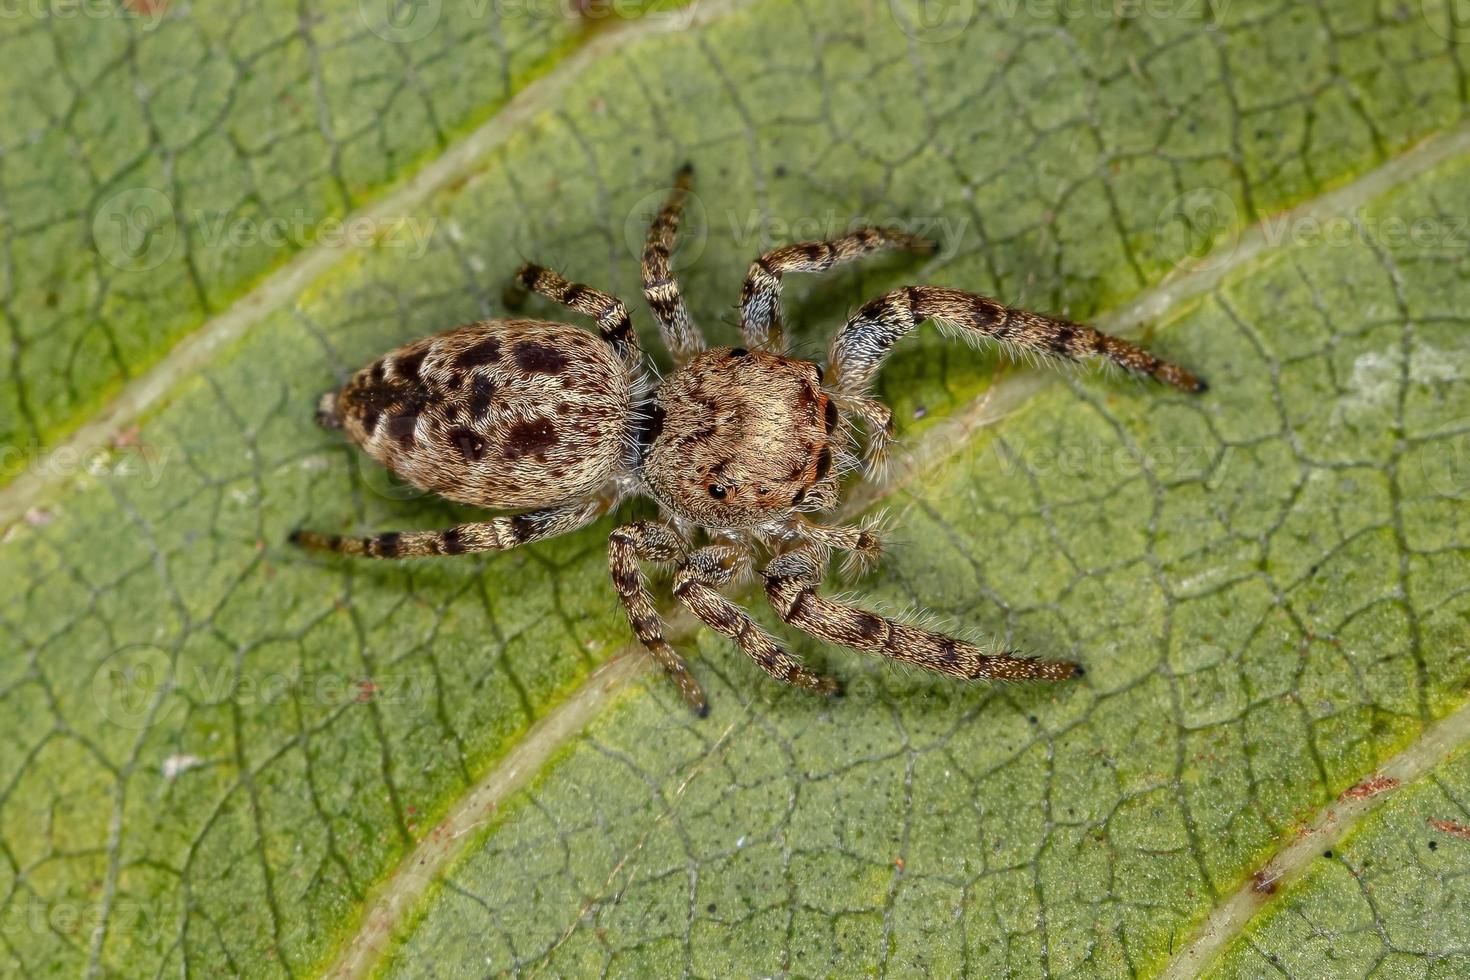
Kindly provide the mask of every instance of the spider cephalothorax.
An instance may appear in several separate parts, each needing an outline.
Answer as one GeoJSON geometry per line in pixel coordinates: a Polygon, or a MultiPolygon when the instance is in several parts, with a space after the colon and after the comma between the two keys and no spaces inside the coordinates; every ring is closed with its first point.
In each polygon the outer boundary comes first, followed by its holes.
{"type": "Polygon", "coordinates": [[[739,348],[715,348],[700,353],[656,390],[642,472],[650,495],[679,518],[707,528],[750,529],[802,507],[813,488],[831,476],[835,459],[847,453],[836,402],[822,389],[822,370],[814,363],[770,353],[739,348]]]}
{"type": "Polygon", "coordinates": [[[644,291],[676,370],[650,392],[643,380],[649,374],[626,308],[615,298],[531,264],[519,271],[506,296],[515,307],[532,291],[596,319],[601,338],[566,324],[523,319],[485,320],[411,343],[371,363],[320,402],[317,416],[413,485],[463,504],[520,512],[438,531],[341,537],[301,531],[291,537],[302,546],[382,559],[507,549],[585,526],[631,494],[647,494],[660,505],[663,519],[620,526],[608,542],[612,580],[637,635],[697,711],[708,710],[704,694],[667,640],[640,564],[673,565],[675,596],[705,623],[729,637],[774,677],[819,693],[836,693],[837,682],[811,672],[721,592],[763,550],[774,551],[759,572],[766,596],[783,621],[821,639],[963,678],[1062,680],[1082,673],[1078,665],[989,652],[965,641],[824,597],[818,592],[834,553],[871,557],[879,544],[870,526],[821,523],[813,517],[836,507],[841,475],[879,457],[891,436],[890,411],[867,393],[873,376],[896,341],[927,319],[1034,353],[1077,360],[1098,357],[1192,393],[1205,388],[1190,372],[1089,327],[1005,306],[989,298],[945,287],[915,286],[891,291],[859,309],[833,339],[826,367],[786,355],[779,303],[780,280],[785,271],[817,272],[885,247],[928,252],[930,243],[893,229],[864,228],[835,240],[785,246],[756,259],[746,276],[740,310],[745,347],[707,349],[670,272],[669,256],[693,170],[686,167],[648,235],[642,266],[644,291]],[[854,446],[854,423],[861,424],[865,446],[854,446]]]}

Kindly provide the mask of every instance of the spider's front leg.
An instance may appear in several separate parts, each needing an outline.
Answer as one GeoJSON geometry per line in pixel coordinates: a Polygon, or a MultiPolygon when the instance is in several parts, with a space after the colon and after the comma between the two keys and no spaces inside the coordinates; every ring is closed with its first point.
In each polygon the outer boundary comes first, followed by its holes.
{"type": "Polygon", "coordinates": [[[823,597],[817,591],[828,566],[827,550],[815,545],[804,545],[774,558],[762,572],[767,598],[783,621],[820,639],[960,678],[998,680],[1065,680],[1084,673],[1079,665],[1068,662],[1033,660],[1008,653],[990,654],[962,640],[891,619],[847,603],[823,597]]]}
{"type": "Polygon", "coordinates": [[[826,550],[844,552],[847,557],[843,572],[849,576],[856,577],[864,574],[876,564],[882,554],[884,530],[881,516],[852,524],[824,525],[798,520],[791,529],[796,537],[826,550]]]}
{"type": "Polygon", "coordinates": [[[663,342],[678,365],[683,365],[705,348],[704,340],[688,311],[679,284],[672,274],[671,257],[684,204],[692,185],[693,164],[686,164],[677,173],[674,187],[664,206],[651,224],[641,258],[641,273],[645,298],[659,324],[663,342]]]}
{"type": "Polygon", "coordinates": [[[786,272],[824,272],[836,265],[856,259],[886,248],[904,249],[922,254],[934,252],[935,243],[894,228],[864,227],[840,238],[792,244],[767,252],[755,260],[749,269],[742,288],[741,325],[744,338],[749,347],[780,353],[785,351],[783,318],[780,301],[781,279],[786,272]]]}
{"type": "Polygon", "coordinates": [[[844,410],[863,420],[866,436],[865,457],[870,467],[880,470],[886,465],[889,448],[894,440],[893,410],[875,398],[848,392],[839,392],[834,396],[844,410]]]}
{"type": "Polygon", "coordinates": [[[787,651],[768,633],[752,621],[750,616],[718,591],[750,564],[750,553],[743,548],[726,545],[711,545],[692,552],[679,562],[674,581],[673,594],[706,625],[730,638],[760,667],[774,678],[818,694],[833,696],[841,692],[837,680],[814,673],[787,651]]]}
{"type": "Polygon", "coordinates": [[[674,528],[655,522],[647,521],[620,526],[613,531],[609,540],[609,565],[614,587],[623,605],[635,634],[674,683],[690,707],[701,717],[708,715],[708,705],[705,695],[684,661],[664,637],[665,624],[655,608],[640,563],[644,561],[666,565],[678,561],[688,550],[674,528]]]}
{"type": "Polygon", "coordinates": [[[862,395],[895,343],[925,320],[933,320],[1028,351],[1078,361],[1101,357],[1135,374],[1151,377],[1188,393],[1206,391],[1205,382],[1178,365],[1163,360],[1137,346],[1084,325],[1010,307],[988,297],[944,287],[914,286],[891,291],[860,308],[834,338],[829,353],[828,384],[839,395],[862,395]]]}

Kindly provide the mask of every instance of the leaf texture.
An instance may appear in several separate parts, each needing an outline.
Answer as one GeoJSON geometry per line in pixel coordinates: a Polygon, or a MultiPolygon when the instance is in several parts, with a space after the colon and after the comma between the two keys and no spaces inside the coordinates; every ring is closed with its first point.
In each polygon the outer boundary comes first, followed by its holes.
{"type": "MultiPolygon", "coordinates": [[[[678,30],[643,21],[555,86],[516,88],[555,59],[566,30],[505,23],[501,61],[492,98],[462,81],[490,47],[484,20],[438,28],[334,74],[315,68],[300,10],[241,1],[226,15],[196,9],[154,37],[101,23],[7,25],[30,40],[64,29],[98,50],[89,77],[155,57],[170,78],[217,48],[295,52],[299,69],[214,58],[196,97],[262,84],[271,98],[225,100],[220,124],[183,95],[131,154],[172,206],[196,193],[225,211],[336,213],[361,206],[501,104],[518,122],[412,213],[429,230],[420,256],[383,242],[348,252],[299,289],[274,292],[249,329],[186,371],[163,355],[173,340],[207,323],[279,256],[225,247],[199,272],[184,249],[153,270],[105,271],[99,252],[65,247],[127,152],[83,176],[0,167],[0,186],[38,211],[3,228],[60,281],[93,283],[46,319],[40,276],[7,279],[14,344],[20,442],[59,431],[109,398],[118,378],[143,370],[168,393],[106,452],[32,462],[67,469],[0,545],[0,962],[6,972],[486,975],[491,973],[1157,975],[1169,970],[1272,854],[1466,701],[1470,266],[1465,71],[1447,9],[1248,1],[1092,12],[1043,4],[959,4],[962,31],[919,4],[763,1],[696,4],[678,30]],[[856,587],[893,611],[927,607],[953,628],[1087,664],[1086,680],[1060,687],[966,687],[798,641],[803,656],[845,679],[849,697],[829,704],[778,688],[717,636],[684,632],[714,711],[696,721],[639,661],[606,578],[607,519],[584,532],[489,559],[359,564],[290,551],[288,531],[430,528],[472,516],[398,486],[311,422],[315,398],[349,371],[401,341],[501,311],[500,287],[524,258],[636,300],[641,225],[685,159],[699,175],[678,269],[693,311],[715,342],[728,342],[743,269],[764,248],[870,221],[903,223],[940,240],[932,260],[889,258],[785,287],[797,350],[814,356],[850,309],[895,284],[957,284],[1129,333],[1209,378],[1210,394],[1192,399],[1098,372],[1035,370],[925,332],[899,349],[879,385],[901,424],[900,480],[856,495],[855,512],[886,507],[896,531],[891,555],[856,587]],[[253,148],[280,155],[272,194],[241,177],[253,148]],[[114,361],[72,353],[124,328],[140,340],[114,361]],[[313,107],[311,124],[249,122],[287,97],[313,107]],[[190,141],[191,167],[166,168],[156,150],[190,141]]],[[[1376,796],[1333,860],[1306,867],[1232,926],[1201,971],[1314,975],[1345,934],[1351,971],[1456,972],[1465,841],[1419,819],[1463,820],[1464,753],[1376,796]],[[1372,897],[1362,892],[1365,851],[1417,856],[1381,865],[1372,897]]],[[[17,113],[45,103],[55,72],[8,79],[17,113]]],[[[66,145],[86,116],[54,107],[29,126],[66,145]]]]}

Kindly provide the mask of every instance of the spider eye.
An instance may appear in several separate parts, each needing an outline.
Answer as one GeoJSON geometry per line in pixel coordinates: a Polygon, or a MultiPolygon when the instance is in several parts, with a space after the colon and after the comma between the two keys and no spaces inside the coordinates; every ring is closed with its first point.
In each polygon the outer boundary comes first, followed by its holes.
{"type": "Polygon", "coordinates": [[[727,494],[727,490],[724,486],[717,484],[710,484],[707,488],[709,495],[716,500],[720,500],[725,498],[727,494]]]}

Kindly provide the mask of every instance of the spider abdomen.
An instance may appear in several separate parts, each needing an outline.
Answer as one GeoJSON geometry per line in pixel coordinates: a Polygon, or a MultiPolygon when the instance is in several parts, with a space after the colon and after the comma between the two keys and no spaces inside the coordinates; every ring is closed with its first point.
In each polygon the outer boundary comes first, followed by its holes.
{"type": "Polygon", "coordinates": [[[340,391],[325,396],[319,414],[325,423],[340,425],[350,440],[410,484],[450,500],[479,507],[512,509],[547,506],[597,493],[627,465],[633,384],[626,366],[609,345],[588,331],[567,324],[520,319],[487,321],[464,326],[400,347],[357,372],[340,391]]]}

